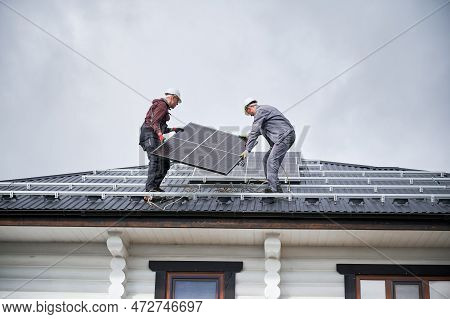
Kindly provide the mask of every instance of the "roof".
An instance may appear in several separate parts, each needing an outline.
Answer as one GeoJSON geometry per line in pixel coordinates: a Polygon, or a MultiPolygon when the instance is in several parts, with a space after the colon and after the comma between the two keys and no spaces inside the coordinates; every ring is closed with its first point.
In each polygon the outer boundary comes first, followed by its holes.
{"type": "Polygon", "coordinates": [[[166,194],[156,193],[152,205],[143,201],[147,167],[143,166],[21,179],[0,182],[0,214],[21,215],[41,213],[76,214],[126,214],[130,213],[141,216],[220,216],[224,217],[275,216],[289,218],[313,216],[319,214],[340,215],[392,215],[410,217],[414,215],[445,216],[450,215],[450,178],[447,172],[434,172],[392,167],[379,167],[304,159],[297,152],[288,152],[279,175],[284,193],[279,195],[274,204],[264,204],[260,198],[267,196],[263,191],[265,187],[262,160],[263,153],[252,153],[245,167],[237,166],[229,176],[223,176],[180,164],[173,164],[162,185],[166,194]]]}

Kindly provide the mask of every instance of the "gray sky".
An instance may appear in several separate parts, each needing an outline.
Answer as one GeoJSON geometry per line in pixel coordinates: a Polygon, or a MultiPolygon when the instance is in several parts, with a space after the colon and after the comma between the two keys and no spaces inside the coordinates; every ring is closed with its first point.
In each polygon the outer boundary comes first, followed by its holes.
{"type": "MultiPolygon", "coordinates": [[[[171,113],[180,120],[216,127],[237,126],[244,130],[253,120],[243,115],[241,102],[248,96],[254,96],[263,104],[269,104],[284,110],[446,2],[435,0],[257,1],[199,1],[114,1],[0,0],[9,4],[33,21],[150,99],[159,97],[166,87],[180,87],[184,103],[171,113]]],[[[146,100],[97,69],[0,3],[0,126],[2,141],[0,160],[0,179],[15,178],[139,165],[138,131],[148,108],[146,100]]],[[[302,149],[305,158],[380,166],[396,166],[420,169],[450,171],[450,92],[450,4],[418,25],[287,113],[299,135],[305,124],[311,127],[302,149]]],[[[183,126],[173,118],[171,126],[183,126]]]]}

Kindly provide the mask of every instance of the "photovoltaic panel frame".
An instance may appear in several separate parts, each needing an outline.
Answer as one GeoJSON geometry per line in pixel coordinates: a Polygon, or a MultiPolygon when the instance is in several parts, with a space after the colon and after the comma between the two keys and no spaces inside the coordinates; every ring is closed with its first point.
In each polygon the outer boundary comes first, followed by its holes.
{"type": "Polygon", "coordinates": [[[184,129],[184,131],[176,134],[152,152],[154,154],[181,163],[224,175],[228,175],[231,171],[241,160],[240,155],[245,149],[246,143],[242,138],[228,133],[193,123],[189,123],[184,129]]]}

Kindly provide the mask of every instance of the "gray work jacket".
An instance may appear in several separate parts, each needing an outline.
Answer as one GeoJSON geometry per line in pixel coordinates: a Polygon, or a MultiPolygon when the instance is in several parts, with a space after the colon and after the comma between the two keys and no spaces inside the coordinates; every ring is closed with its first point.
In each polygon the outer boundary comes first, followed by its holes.
{"type": "Polygon", "coordinates": [[[295,130],[289,121],[279,110],[274,107],[266,105],[257,105],[253,123],[251,131],[248,135],[248,139],[246,148],[249,153],[256,145],[256,141],[259,135],[263,135],[271,146],[279,142],[291,132],[295,130]]]}

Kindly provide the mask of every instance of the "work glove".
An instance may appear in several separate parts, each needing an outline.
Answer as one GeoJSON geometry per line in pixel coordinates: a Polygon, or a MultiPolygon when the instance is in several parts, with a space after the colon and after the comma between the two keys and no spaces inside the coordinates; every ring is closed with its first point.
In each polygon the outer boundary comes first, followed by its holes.
{"type": "Polygon", "coordinates": [[[182,128],[172,128],[172,131],[176,133],[180,132],[184,132],[184,129],[182,128]]]}
{"type": "Polygon", "coordinates": [[[165,140],[163,134],[159,133],[161,134],[158,134],[158,138],[161,143],[161,145],[164,141],[165,140]]]}
{"type": "Polygon", "coordinates": [[[242,159],[243,160],[244,160],[248,157],[249,153],[246,149],[244,152],[240,154],[240,156],[242,159]]]}

